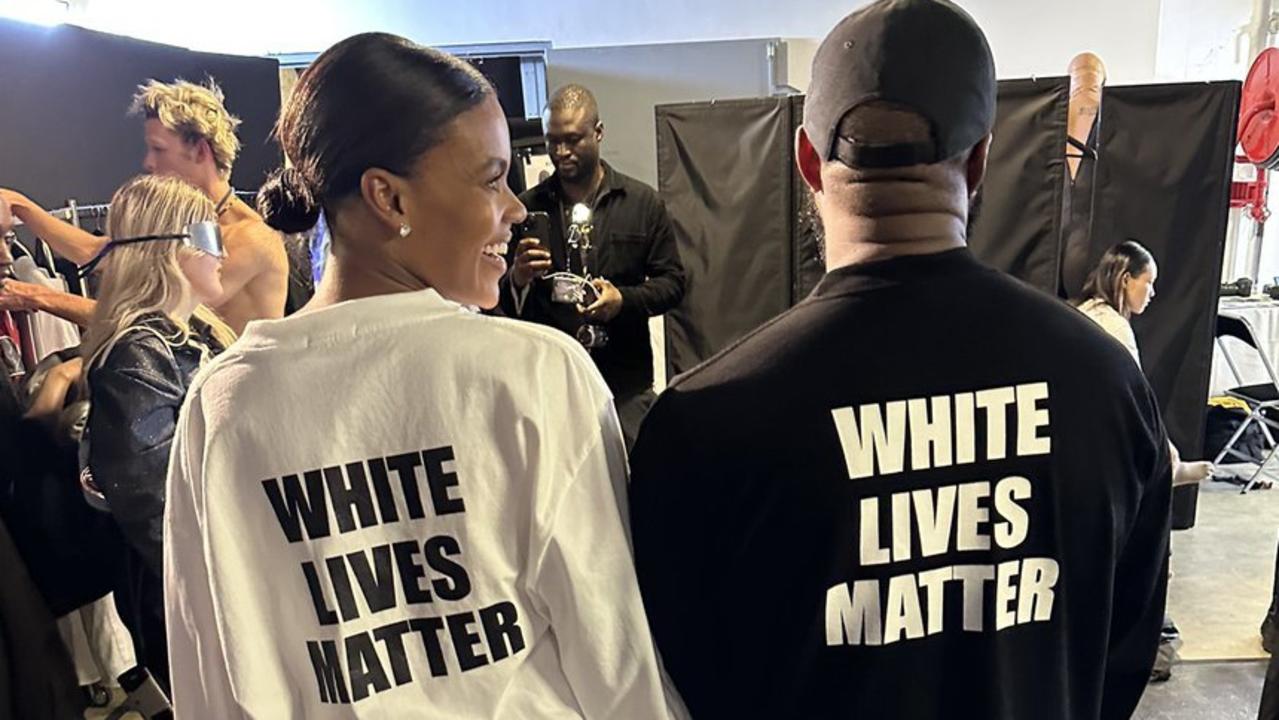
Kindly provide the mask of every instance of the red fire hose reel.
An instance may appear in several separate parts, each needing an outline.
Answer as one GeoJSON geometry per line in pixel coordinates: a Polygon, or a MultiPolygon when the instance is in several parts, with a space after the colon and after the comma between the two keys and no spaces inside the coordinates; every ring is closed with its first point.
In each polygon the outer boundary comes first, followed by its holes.
{"type": "Polygon", "coordinates": [[[1247,208],[1252,219],[1263,224],[1270,214],[1267,208],[1268,181],[1267,170],[1279,169],[1279,49],[1267,48],[1261,52],[1253,63],[1243,87],[1238,132],[1238,142],[1241,153],[1236,159],[1237,164],[1253,164],[1256,168],[1256,180],[1232,183],[1230,202],[1231,208],[1247,208]]]}

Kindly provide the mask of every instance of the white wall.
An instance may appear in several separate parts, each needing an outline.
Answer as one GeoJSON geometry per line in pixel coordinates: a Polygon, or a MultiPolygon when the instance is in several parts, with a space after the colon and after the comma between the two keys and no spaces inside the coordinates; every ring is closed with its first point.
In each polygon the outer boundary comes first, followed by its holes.
{"type": "Polygon", "coordinates": [[[1156,59],[1156,73],[1158,77],[1171,80],[1200,80],[1243,79],[1249,66],[1249,49],[1246,27],[1250,22],[1253,10],[1253,0],[1162,0],[1159,24],[1159,41],[1156,59]]]}
{"type": "Polygon", "coordinates": [[[657,165],[655,107],[662,104],[748,97],[768,96],[771,88],[767,70],[767,40],[740,40],[682,44],[636,45],[621,47],[553,50],[548,56],[548,83],[553,88],[576,82],[593,90],[599,102],[606,133],[602,149],[603,158],[616,168],[653,186],[657,185],[657,165]]]}
{"type": "MultiPolygon", "coordinates": [[[[319,50],[347,35],[366,30],[391,30],[426,44],[462,44],[505,41],[549,40],[558,48],[587,47],[769,37],[820,38],[847,12],[864,3],[860,0],[651,0],[636,2],[492,0],[483,3],[436,0],[322,0],[219,0],[215,3],[174,0],[77,0],[76,22],[99,29],[208,51],[250,54],[319,50]]],[[[1140,82],[1154,78],[1161,0],[960,0],[986,30],[995,53],[1000,77],[1059,74],[1076,52],[1088,48],[1104,57],[1116,82],[1140,82]]],[[[1193,0],[1214,8],[1223,0],[1193,0]]]]}
{"type": "MultiPolygon", "coordinates": [[[[986,32],[996,59],[999,78],[1006,78],[1065,74],[1069,61],[1080,52],[1087,50],[1098,54],[1107,65],[1110,81],[1116,85],[1146,82],[1154,78],[1160,0],[966,0],[960,3],[967,8],[986,32]]],[[[1207,5],[1218,0],[1201,0],[1207,5]]]]}
{"type": "MultiPolygon", "coordinates": [[[[1254,0],[1163,0],[1160,22],[1160,40],[1156,63],[1157,75],[1162,78],[1188,80],[1244,79],[1251,63],[1248,30],[1254,8],[1254,0]]],[[[1232,280],[1247,274],[1253,256],[1255,224],[1244,214],[1236,209],[1232,214],[1223,267],[1223,279],[1232,280]]],[[[1269,205],[1273,219],[1266,224],[1258,277],[1263,284],[1273,283],[1279,275],[1279,192],[1271,191],[1269,205]]],[[[1251,172],[1237,169],[1237,179],[1253,179],[1251,172]]]]}
{"type": "MultiPolygon", "coordinates": [[[[1244,79],[1251,64],[1248,31],[1255,5],[1254,0],[1163,0],[1160,22],[1160,40],[1156,63],[1157,75],[1162,78],[1185,80],[1244,79]]],[[[1241,211],[1234,209],[1228,234],[1222,278],[1230,280],[1247,275],[1253,255],[1255,224],[1241,211]]],[[[1271,191],[1268,204],[1272,218],[1265,227],[1258,278],[1265,285],[1279,280],[1279,192],[1271,191]]],[[[1236,180],[1251,180],[1253,176],[1250,170],[1236,167],[1236,180]]]]}

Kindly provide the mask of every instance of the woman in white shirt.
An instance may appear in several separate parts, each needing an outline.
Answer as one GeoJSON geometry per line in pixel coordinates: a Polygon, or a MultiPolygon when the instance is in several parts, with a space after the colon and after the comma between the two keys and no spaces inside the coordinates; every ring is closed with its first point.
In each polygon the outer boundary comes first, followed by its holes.
{"type": "Polygon", "coordinates": [[[323,210],[331,238],[330,256],[314,299],[294,317],[250,323],[240,340],[198,377],[188,396],[173,451],[166,519],[165,583],[175,708],[179,717],[258,718],[667,718],[664,689],[633,569],[625,523],[625,452],[608,388],[580,344],[553,329],[473,312],[496,305],[512,228],[527,214],[506,183],[511,153],[506,117],[489,82],[467,63],[392,35],[369,33],[348,38],[323,53],[302,76],[282,111],[276,132],[291,167],[270,179],[258,198],[266,222],[285,233],[309,229],[323,210]]]}
{"type": "MultiPolygon", "coordinates": [[[[1093,320],[1126,348],[1140,367],[1141,362],[1136,340],[1130,321],[1131,317],[1142,314],[1156,295],[1155,284],[1158,274],[1157,264],[1148,250],[1135,241],[1127,240],[1109,248],[1086,281],[1083,293],[1086,300],[1079,305],[1079,310],[1093,320]]],[[[1183,462],[1175,446],[1171,446],[1174,470],[1174,485],[1199,483],[1211,476],[1213,469],[1211,462],[1183,462]]]]}

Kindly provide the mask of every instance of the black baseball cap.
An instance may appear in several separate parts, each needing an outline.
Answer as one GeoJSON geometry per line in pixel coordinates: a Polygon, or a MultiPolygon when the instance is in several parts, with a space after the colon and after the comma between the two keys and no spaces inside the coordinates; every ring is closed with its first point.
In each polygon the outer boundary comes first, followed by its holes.
{"type": "Polygon", "coordinates": [[[804,108],[804,127],[811,142],[823,160],[836,160],[856,168],[883,168],[942,162],[974,147],[991,131],[995,119],[996,80],[993,56],[983,32],[966,12],[947,0],[879,0],[845,17],[825,38],[814,57],[811,81],[804,108]],[[903,106],[921,114],[933,127],[930,142],[882,144],[859,143],[839,136],[837,128],[847,113],[868,101],[883,101],[903,106]]]}

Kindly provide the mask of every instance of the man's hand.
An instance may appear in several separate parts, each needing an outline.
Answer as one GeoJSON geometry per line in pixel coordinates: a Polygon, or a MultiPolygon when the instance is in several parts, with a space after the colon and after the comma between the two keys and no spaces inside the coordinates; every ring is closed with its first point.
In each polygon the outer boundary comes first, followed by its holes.
{"type": "Polygon", "coordinates": [[[110,239],[96,236],[62,220],[57,219],[20,192],[5,188],[0,188],[0,198],[7,204],[12,215],[23,222],[32,233],[45,241],[55,253],[79,265],[88,264],[105,246],[110,239]]]}
{"type": "Polygon", "coordinates": [[[24,209],[30,205],[32,201],[20,192],[7,188],[0,187],[0,204],[7,205],[9,211],[16,217],[20,209],[24,209]]]}
{"type": "Polygon", "coordinates": [[[10,204],[4,195],[0,193],[0,236],[7,234],[12,228],[14,220],[11,210],[10,204]]]}
{"type": "Polygon", "coordinates": [[[523,238],[519,242],[513,268],[510,272],[510,278],[515,287],[521,289],[529,285],[534,280],[542,277],[552,268],[552,261],[550,252],[543,248],[538,238],[523,238]]]}
{"type": "Polygon", "coordinates": [[[597,291],[599,296],[597,300],[589,306],[579,310],[589,321],[597,323],[607,323],[617,316],[622,307],[623,299],[619,290],[608,280],[601,278],[595,278],[591,283],[597,291]]]}
{"type": "Polygon", "coordinates": [[[45,423],[51,430],[55,429],[71,388],[79,379],[83,370],[83,360],[79,356],[50,368],[28,409],[23,417],[45,423]]]}
{"type": "Polygon", "coordinates": [[[58,365],[50,370],[50,377],[55,377],[62,381],[74,382],[81,376],[83,369],[83,358],[78,356],[58,365]]]}
{"type": "Polygon", "coordinates": [[[38,311],[43,309],[42,300],[52,291],[44,286],[8,279],[0,279],[0,311],[38,311]]]}

